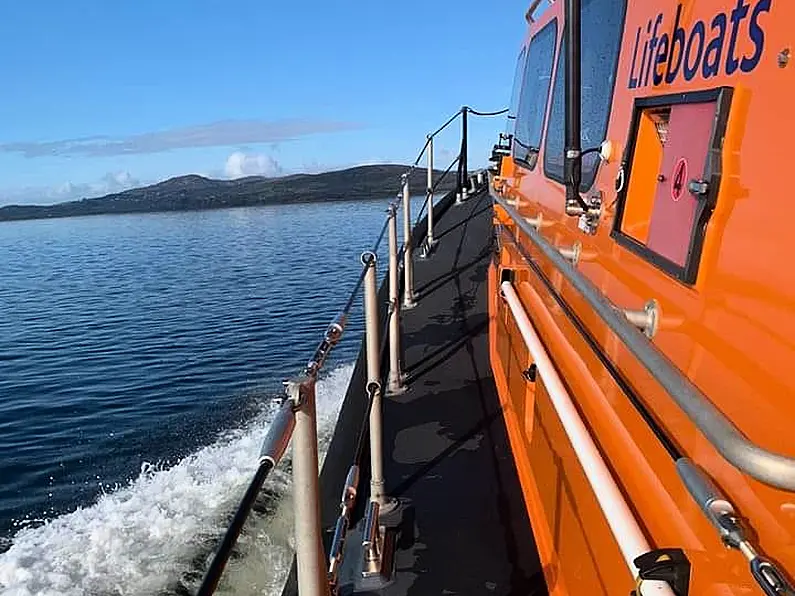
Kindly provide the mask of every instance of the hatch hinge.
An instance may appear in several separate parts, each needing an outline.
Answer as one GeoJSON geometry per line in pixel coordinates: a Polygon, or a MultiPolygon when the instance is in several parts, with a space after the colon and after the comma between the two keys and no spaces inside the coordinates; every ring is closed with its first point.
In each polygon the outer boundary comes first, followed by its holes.
{"type": "Polygon", "coordinates": [[[709,192],[709,182],[703,179],[693,179],[688,182],[688,188],[689,192],[697,197],[702,197],[706,196],[709,192]]]}
{"type": "MultiPolygon", "coordinates": [[[[634,562],[639,571],[639,586],[645,581],[665,581],[670,585],[676,596],[689,596],[689,590],[691,565],[683,550],[678,548],[670,548],[651,551],[636,558],[634,562]]],[[[639,596],[640,588],[632,591],[631,596],[639,596]]]]}

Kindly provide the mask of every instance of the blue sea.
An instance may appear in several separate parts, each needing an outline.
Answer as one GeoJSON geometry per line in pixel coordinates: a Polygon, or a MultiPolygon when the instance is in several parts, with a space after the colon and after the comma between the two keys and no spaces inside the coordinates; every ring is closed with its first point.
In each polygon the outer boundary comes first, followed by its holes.
{"type": "MultiPolygon", "coordinates": [[[[109,216],[0,223],[0,594],[123,595],[184,593],[195,589],[210,553],[251,476],[282,381],[298,373],[313,352],[326,327],[344,303],[361,269],[360,253],[371,246],[385,219],[385,201],[275,206],[181,213],[109,216]]],[[[292,536],[289,476],[279,469],[268,486],[269,506],[252,522],[220,591],[238,594],[276,594],[290,561],[292,536]]],[[[335,350],[317,390],[321,447],[326,446],[362,340],[361,302],[359,298],[344,339],[335,350]]],[[[378,269],[383,277],[386,260],[381,258],[378,269]]]]}

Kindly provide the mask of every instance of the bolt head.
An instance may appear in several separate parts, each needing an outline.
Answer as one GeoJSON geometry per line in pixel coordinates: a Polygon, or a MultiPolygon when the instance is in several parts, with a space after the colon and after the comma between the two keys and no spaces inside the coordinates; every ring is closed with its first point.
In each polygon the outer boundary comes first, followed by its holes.
{"type": "Polygon", "coordinates": [[[784,68],[788,65],[790,58],[791,53],[789,48],[786,48],[779,52],[777,59],[777,63],[780,68],[784,68]]]}

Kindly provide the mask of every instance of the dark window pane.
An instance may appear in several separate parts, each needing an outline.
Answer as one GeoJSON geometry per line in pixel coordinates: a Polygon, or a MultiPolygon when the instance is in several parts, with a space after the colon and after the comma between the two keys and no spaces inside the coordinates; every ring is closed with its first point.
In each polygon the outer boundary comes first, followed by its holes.
{"type": "MultiPolygon", "coordinates": [[[[581,141],[583,149],[598,146],[605,138],[616,73],[617,62],[624,22],[625,0],[583,0],[581,25],[582,31],[582,118],[581,141]]],[[[565,37],[559,55],[554,87],[552,107],[546,137],[544,167],[546,176],[564,182],[565,47],[565,37]]],[[[583,173],[581,190],[585,191],[593,185],[599,162],[598,155],[590,154],[583,159],[583,173]]]]}
{"type": "Polygon", "coordinates": [[[537,33],[530,42],[524,75],[515,135],[514,156],[517,160],[529,163],[535,163],[533,157],[537,154],[540,144],[551,77],[557,34],[556,21],[552,21],[537,33]]]}

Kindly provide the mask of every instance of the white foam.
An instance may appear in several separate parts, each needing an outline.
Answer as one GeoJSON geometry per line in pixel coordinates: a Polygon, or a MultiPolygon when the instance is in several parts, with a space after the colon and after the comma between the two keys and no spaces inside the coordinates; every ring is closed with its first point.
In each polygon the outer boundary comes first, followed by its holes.
{"type": "MultiPolygon", "coordinates": [[[[17,533],[9,550],[0,555],[0,591],[7,596],[109,594],[132,596],[156,593],[174,584],[191,566],[197,554],[206,552],[208,541],[215,541],[223,533],[229,516],[252,477],[263,437],[271,419],[271,412],[265,412],[248,426],[200,450],[165,470],[144,464],[139,477],[128,486],[101,496],[95,504],[56,518],[39,527],[22,529],[17,533]]],[[[278,503],[275,514],[267,520],[255,520],[252,530],[242,537],[240,549],[245,556],[232,564],[222,587],[242,581],[245,585],[233,591],[267,594],[278,590],[291,562],[292,524],[288,505],[278,503]],[[258,560],[247,563],[249,552],[258,560]]],[[[319,431],[322,452],[328,444],[339,409],[353,371],[353,364],[337,367],[318,383],[317,395],[319,431]]],[[[267,487],[282,496],[288,492],[288,475],[277,469],[268,480],[267,487]]]]}

